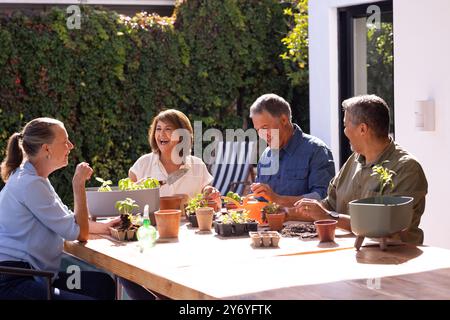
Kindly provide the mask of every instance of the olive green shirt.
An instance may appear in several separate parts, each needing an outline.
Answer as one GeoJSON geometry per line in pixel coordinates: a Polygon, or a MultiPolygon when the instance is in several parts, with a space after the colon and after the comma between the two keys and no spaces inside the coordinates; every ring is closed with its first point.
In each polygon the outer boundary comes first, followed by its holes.
{"type": "Polygon", "coordinates": [[[389,145],[373,163],[365,163],[365,157],[356,153],[352,154],[335,177],[330,182],[327,196],[322,202],[327,209],[349,215],[348,203],[353,200],[376,196],[379,196],[380,183],[377,176],[372,176],[372,165],[381,164],[383,161],[388,160],[383,166],[397,173],[393,177],[394,187],[391,189],[388,185],[382,195],[390,195],[409,196],[414,198],[413,205],[414,212],[412,222],[407,234],[407,241],[416,244],[423,244],[423,232],[419,227],[420,220],[425,208],[425,198],[428,186],[426,178],[421,166],[415,158],[400,146],[391,140],[389,145]]]}

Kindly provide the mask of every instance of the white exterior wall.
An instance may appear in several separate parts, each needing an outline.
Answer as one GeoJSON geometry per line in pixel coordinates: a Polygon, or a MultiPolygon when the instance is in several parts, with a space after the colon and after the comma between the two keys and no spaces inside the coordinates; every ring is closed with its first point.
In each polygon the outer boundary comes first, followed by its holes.
{"type": "MultiPolygon", "coordinates": [[[[396,141],[417,157],[424,169],[429,185],[426,208],[421,224],[425,234],[425,244],[450,248],[450,209],[447,200],[450,194],[448,183],[450,179],[450,165],[450,22],[450,0],[393,0],[394,18],[394,79],[395,101],[395,127],[396,141]],[[434,99],[436,112],[436,129],[431,132],[417,131],[414,126],[414,105],[416,100],[434,99]]],[[[323,139],[331,148],[336,159],[339,154],[338,109],[338,60],[337,37],[337,8],[373,2],[364,0],[310,0],[309,17],[310,53],[310,109],[311,133],[323,139]]]]}
{"type": "Polygon", "coordinates": [[[394,60],[395,120],[396,140],[418,158],[424,169],[429,185],[426,208],[421,224],[425,234],[425,244],[450,248],[450,207],[447,201],[450,197],[450,117],[450,0],[394,0],[394,60]],[[417,131],[414,126],[414,105],[416,100],[434,99],[435,103],[435,131],[427,132],[417,131]]]}

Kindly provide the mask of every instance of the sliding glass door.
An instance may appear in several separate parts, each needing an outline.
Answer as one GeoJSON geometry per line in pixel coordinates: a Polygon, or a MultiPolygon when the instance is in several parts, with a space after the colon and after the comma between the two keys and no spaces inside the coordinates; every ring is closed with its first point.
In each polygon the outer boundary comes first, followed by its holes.
{"type": "Polygon", "coordinates": [[[343,132],[343,114],[341,106],[342,101],[352,96],[364,94],[375,94],[383,98],[391,108],[391,115],[390,134],[394,136],[394,83],[393,26],[392,1],[383,1],[374,3],[343,8],[338,9],[339,19],[339,76],[340,154],[340,166],[346,161],[351,152],[348,141],[343,132]]]}

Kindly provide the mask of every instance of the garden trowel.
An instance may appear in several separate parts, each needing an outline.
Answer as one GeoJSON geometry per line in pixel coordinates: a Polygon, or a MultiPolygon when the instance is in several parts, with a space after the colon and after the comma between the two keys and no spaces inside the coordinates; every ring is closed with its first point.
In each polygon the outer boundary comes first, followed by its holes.
{"type": "Polygon", "coordinates": [[[166,181],[159,181],[160,185],[162,185],[166,184],[170,185],[177,181],[178,180],[183,176],[184,176],[189,169],[187,168],[181,168],[168,175],[168,176],[166,181]]]}

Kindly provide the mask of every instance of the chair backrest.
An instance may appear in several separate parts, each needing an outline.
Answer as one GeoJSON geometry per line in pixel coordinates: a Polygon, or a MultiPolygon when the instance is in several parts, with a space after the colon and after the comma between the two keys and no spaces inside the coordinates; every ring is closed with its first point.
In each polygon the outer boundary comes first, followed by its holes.
{"type": "MultiPolygon", "coordinates": [[[[217,154],[211,167],[211,173],[214,177],[213,186],[217,188],[223,196],[230,190],[230,184],[234,182],[240,182],[246,180],[254,163],[256,162],[256,142],[251,141],[247,142],[239,141],[228,141],[226,142],[218,142],[217,154]]],[[[243,184],[239,184],[235,192],[242,194],[245,186],[243,184]]]]}

